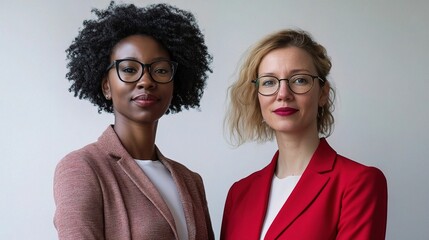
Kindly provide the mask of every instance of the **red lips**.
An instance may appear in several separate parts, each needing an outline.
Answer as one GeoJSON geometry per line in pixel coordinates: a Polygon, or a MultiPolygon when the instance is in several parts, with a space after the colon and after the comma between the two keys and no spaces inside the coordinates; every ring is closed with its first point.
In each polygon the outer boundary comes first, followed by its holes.
{"type": "Polygon", "coordinates": [[[298,109],[287,107],[280,107],[282,108],[278,108],[273,111],[276,114],[282,116],[289,116],[299,111],[298,109]]]}

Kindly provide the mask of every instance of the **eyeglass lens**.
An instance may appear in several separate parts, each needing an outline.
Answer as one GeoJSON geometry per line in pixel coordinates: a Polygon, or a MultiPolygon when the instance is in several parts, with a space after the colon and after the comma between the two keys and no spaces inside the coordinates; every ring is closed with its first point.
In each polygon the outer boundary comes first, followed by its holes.
{"type": "MultiPolygon", "coordinates": [[[[139,80],[143,76],[144,72],[144,67],[140,62],[133,60],[123,60],[118,62],[118,66],[117,71],[122,81],[127,82],[135,82],[139,80]]],[[[174,73],[174,67],[171,61],[165,60],[160,60],[149,64],[145,64],[149,71],[149,73],[153,80],[157,82],[164,83],[170,82],[173,77],[174,73]]]]}
{"type": "MultiPolygon", "coordinates": [[[[308,92],[312,87],[314,80],[313,76],[307,75],[295,75],[291,77],[290,76],[289,80],[283,79],[281,80],[288,81],[288,86],[291,91],[297,94],[302,94],[308,92]]],[[[263,76],[258,79],[258,92],[263,95],[270,95],[274,94],[279,90],[280,86],[280,80],[273,76],[263,76]]]]}

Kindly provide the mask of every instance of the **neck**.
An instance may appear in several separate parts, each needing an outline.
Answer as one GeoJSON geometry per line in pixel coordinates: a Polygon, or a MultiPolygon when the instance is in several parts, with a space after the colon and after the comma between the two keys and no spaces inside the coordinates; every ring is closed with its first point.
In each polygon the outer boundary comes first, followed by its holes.
{"type": "Polygon", "coordinates": [[[156,160],[157,158],[155,150],[155,141],[157,125],[157,122],[150,124],[138,124],[130,122],[115,121],[114,129],[120,140],[122,144],[129,154],[135,159],[156,160]]]}
{"type": "Polygon", "coordinates": [[[279,155],[276,169],[275,173],[277,177],[282,178],[289,176],[303,175],[302,174],[310,161],[312,156],[317,148],[320,140],[318,136],[317,131],[311,133],[303,135],[302,134],[298,135],[285,134],[281,133],[276,133],[276,138],[279,150],[279,155]]]}

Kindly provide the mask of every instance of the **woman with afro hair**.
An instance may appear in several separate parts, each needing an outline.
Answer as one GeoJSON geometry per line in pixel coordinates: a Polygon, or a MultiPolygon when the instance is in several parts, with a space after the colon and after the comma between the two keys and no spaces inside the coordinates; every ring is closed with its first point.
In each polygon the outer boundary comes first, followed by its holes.
{"type": "Polygon", "coordinates": [[[54,195],[56,207],[54,222],[60,239],[209,239],[214,239],[202,178],[181,164],[163,156],[155,144],[155,140],[158,120],[165,114],[180,112],[184,109],[199,107],[212,57],[207,51],[203,36],[192,13],[162,3],[140,8],[134,5],[116,4],[112,1],[106,10],[93,9],[97,19],[83,21],[83,28],[67,50],[68,68],[67,78],[71,83],[70,91],[81,99],[86,99],[98,107],[99,112],[105,111],[114,114],[114,124],[108,127],[97,141],[71,153],[64,157],[56,167],[54,181],[54,195]]]}

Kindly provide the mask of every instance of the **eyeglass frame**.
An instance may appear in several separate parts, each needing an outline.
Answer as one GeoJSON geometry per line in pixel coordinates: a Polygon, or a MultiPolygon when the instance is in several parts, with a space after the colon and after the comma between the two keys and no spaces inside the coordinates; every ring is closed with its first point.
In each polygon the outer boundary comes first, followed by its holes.
{"type": "Polygon", "coordinates": [[[320,76],[302,73],[303,74],[295,74],[287,78],[280,79],[275,76],[269,75],[264,75],[257,78],[253,80],[251,80],[252,84],[253,82],[257,88],[258,94],[260,94],[264,96],[270,96],[274,95],[279,92],[280,86],[280,82],[284,80],[284,82],[285,80],[289,90],[293,93],[299,95],[308,93],[313,87],[314,85],[314,79],[319,79],[317,80],[321,81],[321,86],[324,86],[326,80],[320,77],[320,76]],[[303,75],[312,77],[313,83],[312,81],[312,86],[305,92],[301,93],[297,93],[291,89],[291,88],[289,84],[289,80],[295,76],[297,76],[298,75],[303,75]],[[278,86],[276,90],[271,94],[264,94],[260,93],[259,88],[259,84],[258,80],[264,77],[271,77],[277,80],[278,82],[278,86]]]}
{"type": "Polygon", "coordinates": [[[118,77],[122,82],[127,83],[134,83],[140,81],[144,74],[144,71],[146,67],[148,70],[149,75],[154,82],[161,84],[165,84],[169,83],[174,80],[173,79],[177,71],[178,63],[174,61],[165,59],[160,59],[147,64],[145,64],[137,60],[133,59],[116,59],[118,60],[113,60],[113,62],[107,67],[106,72],[107,72],[114,67],[116,68],[116,72],[118,77]],[[142,67],[142,71],[140,77],[136,78],[138,79],[134,81],[125,81],[121,78],[118,67],[119,65],[122,61],[132,61],[137,63],[141,65],[142,67]],[[160,82],[156,80],[152,77],[151,70],[151,65],[155,63],[160,62],[161,61],[166,61],[172,64],[173,68],[173,73],[170,80],[166,82],[160,82]]]}

